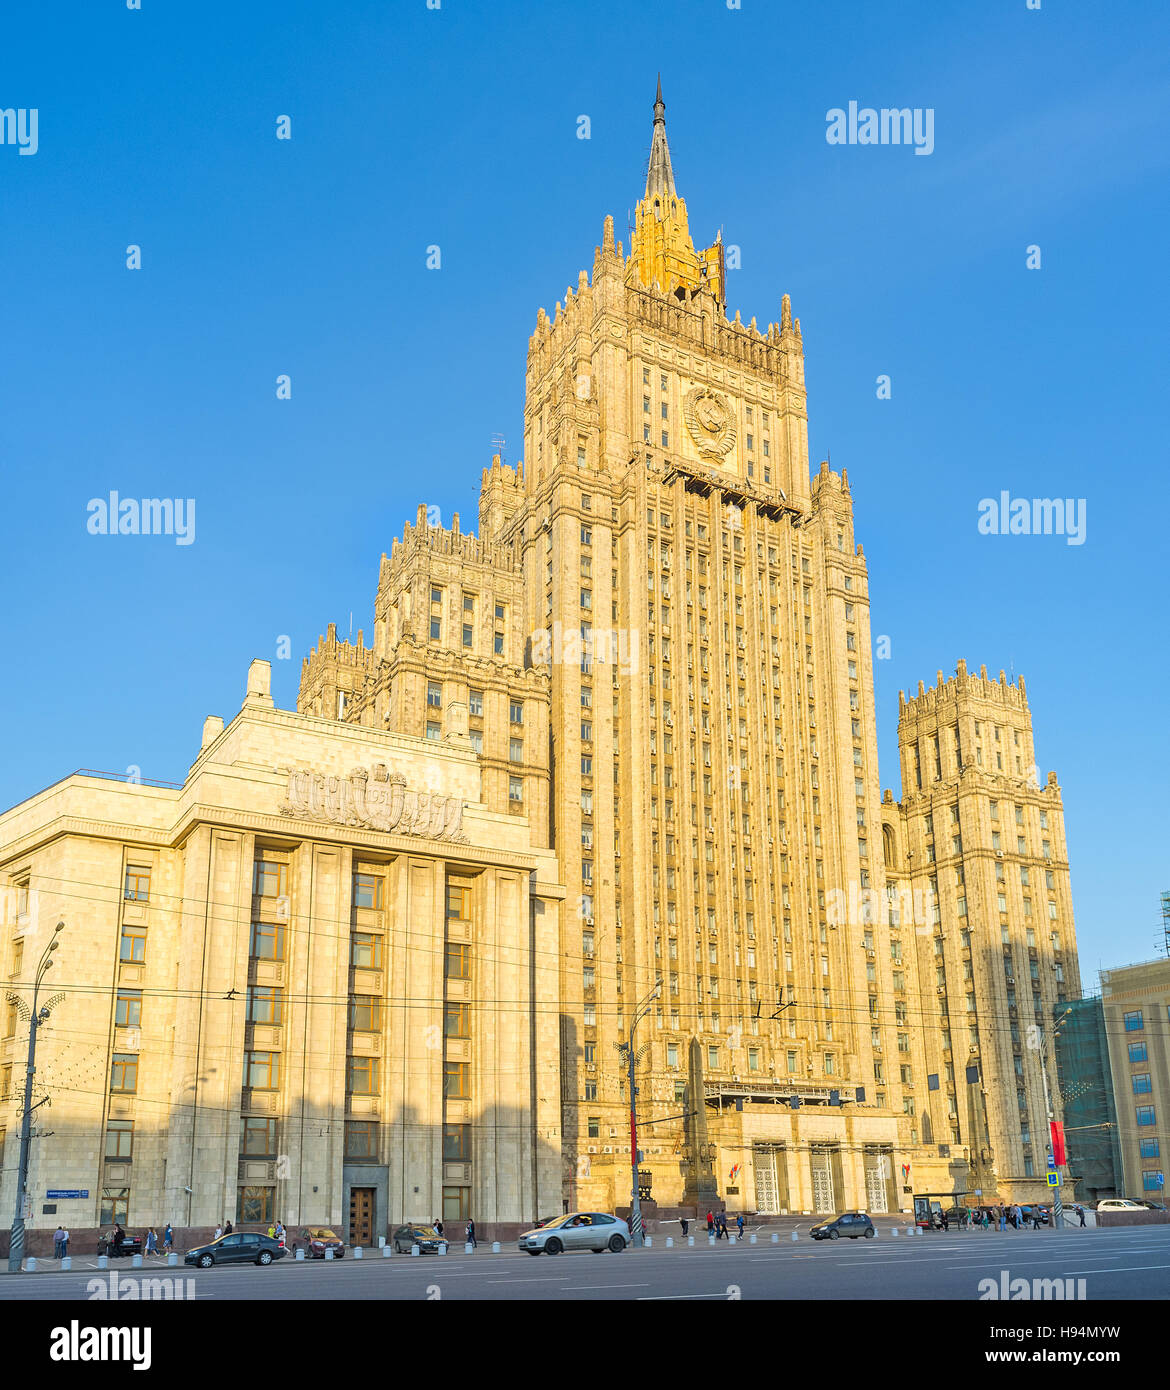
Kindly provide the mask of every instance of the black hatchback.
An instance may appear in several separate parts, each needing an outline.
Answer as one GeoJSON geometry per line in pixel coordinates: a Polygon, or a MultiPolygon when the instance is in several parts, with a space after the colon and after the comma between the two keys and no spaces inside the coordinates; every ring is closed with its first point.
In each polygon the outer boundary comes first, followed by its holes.
{"type": "Polygon", "coordinates": [[[234,1232],[202,1246],[194,1247],[186,1252],[183,1262],[208,1269],[213,1265],[237,1263],[250,1263],[266,1266],[286,1255],[287,1251],[276,1239],[262,1234],[246,1232],[234,1232]]]}
{"type": "Polygon", "coordinates": [[[872,1238],[876,1235],[873,1223],[866,1213],[846,1213],[826,1220],[812,1226],[810,1234],[814,1240],[828,1239],[836,1240],[842,1237],[855,1238],[872,1238]]]}

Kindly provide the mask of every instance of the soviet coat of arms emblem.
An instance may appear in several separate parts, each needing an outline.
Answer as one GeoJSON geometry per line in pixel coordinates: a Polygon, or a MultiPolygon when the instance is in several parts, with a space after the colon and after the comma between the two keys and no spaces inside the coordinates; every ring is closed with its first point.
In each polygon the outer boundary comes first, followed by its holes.
{"type": "Polygon", "coordinates": [[[723,395],[705,387],[695,387],[686,395],[683,405],[684,417],[689,431],[702,457],[718,462],[730,451],[735,442],[736,430],[733,415],[723,395]]]}

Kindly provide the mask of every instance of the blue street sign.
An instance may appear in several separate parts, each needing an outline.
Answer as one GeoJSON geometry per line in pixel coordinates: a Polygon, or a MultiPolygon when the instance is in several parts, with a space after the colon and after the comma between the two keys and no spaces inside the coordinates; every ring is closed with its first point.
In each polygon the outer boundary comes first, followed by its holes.
{"type": "Polygon", "coordinates": [[[1060,1184],[1059,1174],[1055,1171],[1051,1170],[1047,1174],[1047,1185],[1050,1187],[1058,1187],[1060,1184]]]}
{"type": "Polygon", "coordinates": [[[46,1195],[46,1200],[88,1199],[90,1194],[88,1190],[47,1190],[46,1195]]]}

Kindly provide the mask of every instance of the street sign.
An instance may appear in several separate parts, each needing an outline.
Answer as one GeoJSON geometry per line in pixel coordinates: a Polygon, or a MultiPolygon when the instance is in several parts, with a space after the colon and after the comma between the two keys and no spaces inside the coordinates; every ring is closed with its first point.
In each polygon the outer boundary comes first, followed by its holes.
{"type": "Polygon", "coordinates": [[[88,1190],[61,1190],[51,1189],[46,1191],[46,1199],[51,1200],[88,1199],[90,1194],[88,1190]]]}
{"type": "Polygon", "coordinates": [[[1052,1188],[1060,1186],[1060,1181],[1059,1174],[1054,1170],[1050,1170],[1047,1174],[1047,1185],[1052,1188]]]}

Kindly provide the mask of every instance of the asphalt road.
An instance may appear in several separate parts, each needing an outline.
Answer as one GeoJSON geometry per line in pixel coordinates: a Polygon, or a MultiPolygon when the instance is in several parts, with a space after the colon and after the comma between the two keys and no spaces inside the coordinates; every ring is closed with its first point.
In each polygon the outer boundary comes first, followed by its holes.
{"type": "Polygon", "coordinates": [[[1106,1230],[943,1233],[893,1237],[883,1228],[876,1239],[816,1243],[807,1237],[710,1247],[701,1235],[693,1248],[682,1245],[595,1255],[589,1252],[535,1257],[506,1249],[498,1256],[483,1248],[474,1255],[367,1257],[327,1263],[283,1260],[270,1267],[168,1268],[162,1261],[136,1271],[120,1260],[111,1271],[98,1271],[92,1257],[77,1257],[70,1273],[50,1267],[32,1274],[0,1275],[0,1300],[78,1300],[94,1296],[89,1280],[107,1285],[113,1272],[124,1292],[126,1280],[182,1277],[184,1296],[198,1300],[586,1300],[854,1299],[978,1300],[981,1280],[1012,1279],[1084,1279],[1086,1299],[1170,1299],[1170,1226],[1106,1230]]]}

